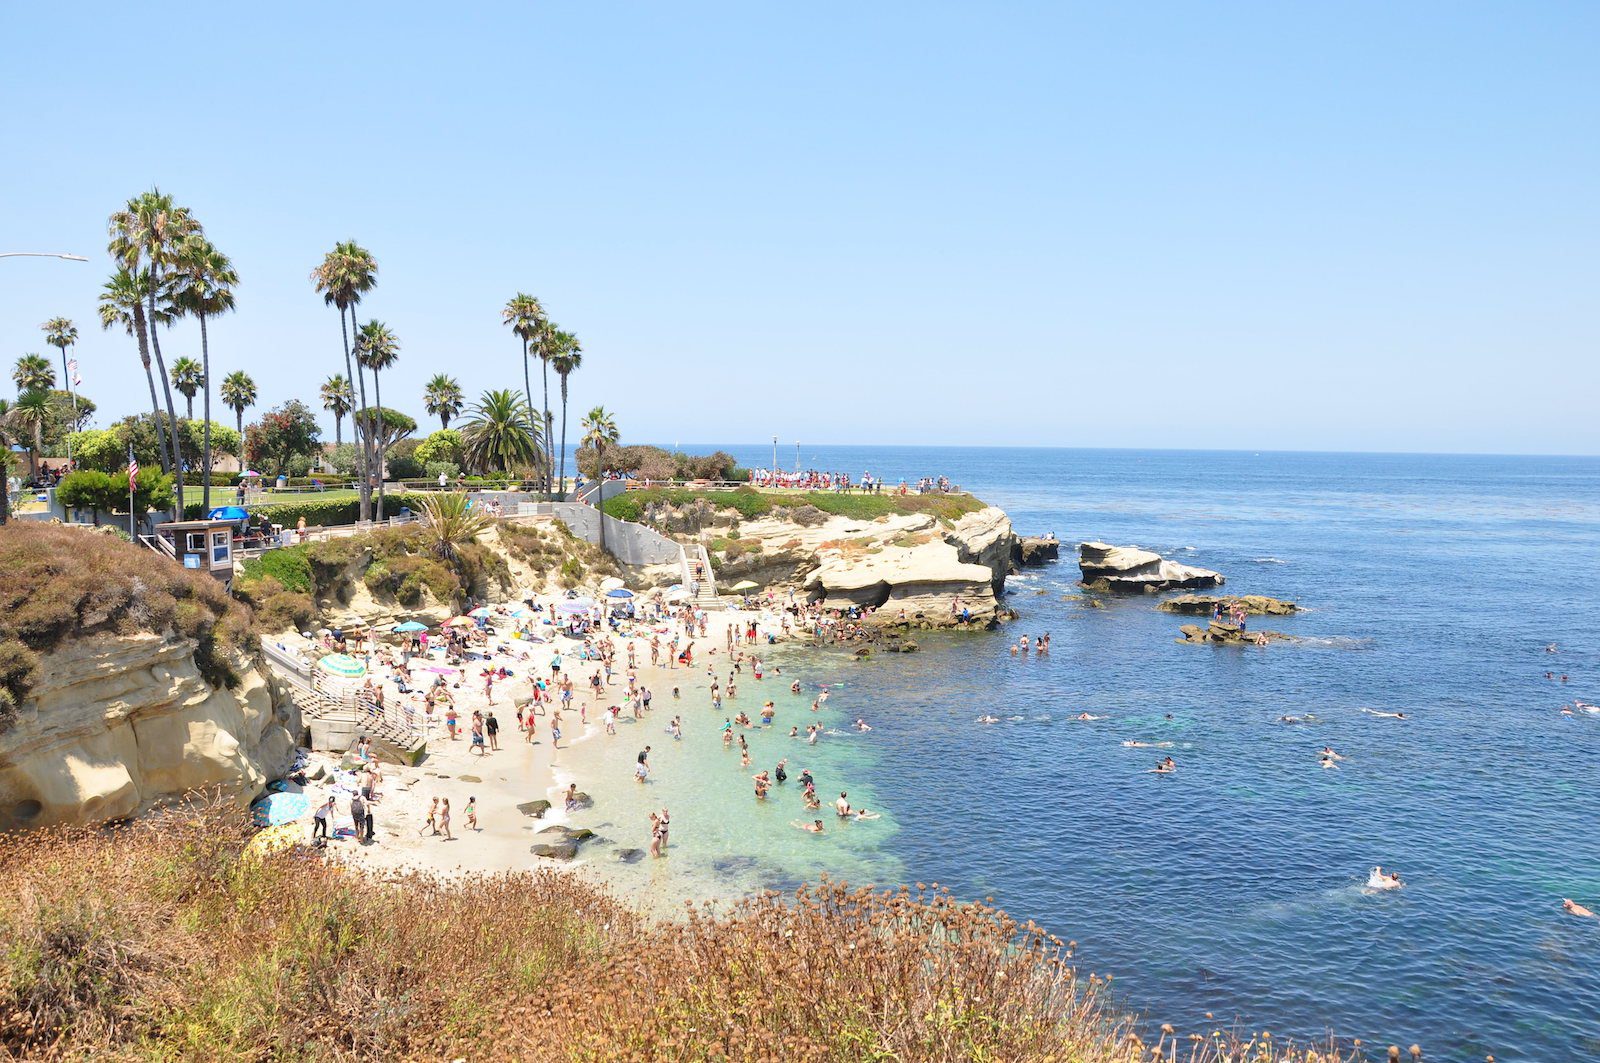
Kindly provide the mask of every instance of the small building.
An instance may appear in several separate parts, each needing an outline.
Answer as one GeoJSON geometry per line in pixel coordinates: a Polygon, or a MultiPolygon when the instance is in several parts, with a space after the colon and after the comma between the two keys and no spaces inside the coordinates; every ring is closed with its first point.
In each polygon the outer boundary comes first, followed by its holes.
{"type": "Polygon", "coordinates": [[[229,586],[234,575],[233,552],[233,536],[238,522],[234,520],[204,519],[159,523],[154,526],[155,535],[163,542],[163,549],[187,569],[207,572],[229,586]]]}

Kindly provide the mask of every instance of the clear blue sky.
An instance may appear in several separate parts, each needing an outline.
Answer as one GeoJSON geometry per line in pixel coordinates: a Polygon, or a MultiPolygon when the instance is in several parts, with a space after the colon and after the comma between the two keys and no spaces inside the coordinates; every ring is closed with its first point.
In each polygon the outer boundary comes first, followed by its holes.
{"type": "MultiPolygon", "coordinates": [[[[388,321],[404,345],[384,395],[419,417],[421,382],[443,368],[470,392],[520,382],[516,346],[498,312],[514,291],[531,291],[587,348],[572,404],[611,406],[628,441],[694,439],[1222,448],[1600,453],[1600,4],[680,4],[8,5],[4,19],[0,250],[74,250],[92,263],[0,259],[0,356],[46,352],[37,323],[61,313],[79,321],[85,389],[111,418],[140,408],[144,387],[132,341],[95,324],[95,296],[106,275],[105,216],[152,183],[189,205],[242,273],[238,313],[212,328],[214,377],[246,367],[267,403],[314,398],[319,381],[342,366],[336,317],[311,290],[307,275],[334,241],[355,237],[376,254],[382,274],[361,315],[388,321]]],[[[199,353],[193,325],[169,335],[167,356],[199,353]]]]}

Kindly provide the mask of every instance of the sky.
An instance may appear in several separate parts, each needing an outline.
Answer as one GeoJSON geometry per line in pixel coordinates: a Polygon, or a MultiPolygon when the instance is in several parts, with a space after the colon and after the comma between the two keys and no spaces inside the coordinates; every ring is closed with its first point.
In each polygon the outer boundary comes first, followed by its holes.
{"type": "MultiPolygon", "coordinates": [[[[1592,3],[684,4],[231,5],[7,4],[0,13],[0,251],[69,251],[92,261],[0,258],[0,358],[47,353],[38,323],[59,314],[78,321],[84,389],[108,421],[141,408],[146,389],[132,339],[98,327],[107,215],[151,185],[187,204],[239,271],[238,312],[210,326],[214,380],[242,367],[259,383],[262,409],[295,397],[315,405],[318,384],[343,368],[337,317],[312,290],[308,274],[337,240],[358,239],[381,269],[359,315],[388,322],[403,344],[383,396],[420,419],[423,381],[446,371],[469,393],[521,384],[520,347],[499,318],[508,297],[530,291],[585,347],[571,407],[607,406],[627,442],[694,440],[1442,452],[1600,454],[1600,269],[1600,6],[1592,3]]],[[[199,355],[198,327],[185,323],[163,338],[166,356],[199,355]]]]}

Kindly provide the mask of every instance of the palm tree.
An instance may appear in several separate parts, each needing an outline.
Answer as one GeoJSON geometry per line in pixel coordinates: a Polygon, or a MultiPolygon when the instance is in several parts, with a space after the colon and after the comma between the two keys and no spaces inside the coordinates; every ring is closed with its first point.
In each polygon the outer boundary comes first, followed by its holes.
{"type": "MultiPolygon", "coordinates": [[[[63,369],[62,377],[63,385],[73,397],[74,422],[76,426],[77,401],[68,362],[67,349],[78,341],[78,332],[73,322],[65,317],[55,317],[43,323],[40,327],[45,332],[47,344],[58,347],[61,353],[63,369]]],[[[69,440],[69,458],[71,457],[69,440]]]]}
{"type": "Polygon", "coordinates": [[[553,415],[549,405],[549,394],[548,379],[552,359],[559,348],[556,336],[558,329],[553,322],[547,322],[534,340],[535,352],[541,361],[544,384],[544,401],[541,421],[546,445],[546,450],[551,459],[546,464],[547,477],[546,484],[547,501],[553,498],[553,485],[548,475],[553,465],[553,455],[550,451],[551,438],[553,434],[553,415]]]}
{"type": "MultiPolygon", "coordinates": [[[[371,370],[375,389],[376,421],[370,421],[365,414],[357,424],[358,435],[371,438],[375,433],[361,430],[382,422],[383,412],[379,371],[389,368],[397,361],[400,345],[397,338],[386,324],[373,319],[359,330],[356,343],[356,357],[359,365],[371,370]]],[[[384,482],[386,477],[384,445],[380,432],[372,441],[376,448],[376,467],[378,474],[378,516],[383,514],[384,482]]]]}
{"type": "Polygon", "coordinates": [[[463,432],[463,452],[469,467],[485,471],[507,472],[514,469],[531,468],[537,470],[543,459],[538,430],[527,405],[510,390],[486,390],[470,411],[472,415],[463,432]]]}
{"type": "MultiPolygon", "coordinates": [[[[104,330],[121,325],[126,333],[137,338],[140,357],[147,378],[158,439],[158,458],[164,472],[169,466],[166,425],[162,418],[147,338],[148,324],[145,309],[145,296],[152,283],[148,269],[131,270],[125,267],[118,270],[104,286],[98,301],[99,316],[104,330]]],[[[160,315],[167,313],[166,308],[153,308],[153,314],[160,315]]]]}
{"type": "Polygon", "coordinates": [[[457,559],[460,547],[476,540],[479,534],[488,528],[493,521],[480,509],[471,508],[465,492],[429,492],[420,504],[420,515],[425,538],[436,556],[452,562],[457,559]]]}
{"type": "MultiPolygon", "coordinates": [[[[311,275],[315,289],[322,294],[327,305],[334,305],[340,311],[341,333],[344,344],[347,378],[354,381],[363,420],[367,410],[364,375],[352,361],[351,334],[357,330],[355,308],[363,294],[375,287],[378,268],[371,253],[351,240],[338,243],[311,275]],[[349,315],[347,332],[346,311],[349,315]]],[[[371,518],[369,441],[358,430],[356,434],[360,447],[360,516],[364,521],[371,518]]]]}
{"type": "Polygon", "coordinates": [[[242,441],[243,435],[242,417],[245,409],[254,405],[257,399],[257,387],[252,378],[240,369],[231,373],[222,381],[219,390],[220,397],[224,405],[236,413],[236,426],[242,441]]]}
{"type": "MultiPolygon", "coordinates": [[[[234,288],[240,280],[230,260],[202,236],[196,235],[185,241],[178,263],[178,286],[176,304],[182,312],[192,314],[199,320],[202,341],[201,386],[203,390],[203,465],[205,473],[202,507],[207,513],[210,508],[210,483],[213,460],[211,440],[211,402],[207,319],[233,310],[235,306],[234,288]]],[[[192,393],[188,393],[190,400],[190,417],[192,421],[192,393]]]]}
{"type": "Polygon", "coordinates": [[[351,412],[354,400],[351,391],[350,382],[342,375],[336,374],[331,376],[321,385],[320,394],[323,407],[335,417],[336,446],[342,445],[342,419],[351,412]]]}
{"type": "Polygon", "coordinates": [[[10,410],[7,416],[19,433],[32,434],[32,444],[29,449],[30,476],[38,476],[38,458],[43,446],[43,430],[52,417],[51,397],[47,389],[35,388],[22,393],[10,410]]]}
{"type": "MultiPolygon", "coordinates": [[[[156,327],[158,314],[157,298],[167,299],[170,294],[165,275],[178,258],[180,246],[190,237],[200,235],[200,227],[186,208],[177,206],[172,197],[154,189],[129,200],[125,209],[114,213],[110,218],[108,250],[116,262],[131,270],[147,267],[151,281],[145,292],[149,338],[171,428],[171,470],[174,476],[174,491],[180,505],[184,495],[184,481],[176,414],[156,327]]],[[[170,324],[174,316],[169,306],[162,320],[170,324]]]]}
{"type": "Polygon", "coordinates": [[[186,401],[186,420],[192,420],[194,397],[198,394],[204,380],[203,369],[200,363],[186,356],[181,356],[173,362],[170,372],[172,386],[183,395],[186,401]]]}
{"type": "Polygon", "coordinates": [[[556,350],[551,359],[551,366],[558,375],[562,410],[560,446],[560,475],[557,483],[565,492],[565,469],[568,403],[568,377],[582,365],[582,348],[576,336],[568,331],[556,330],[556,350]]]}
{"type": "Polygon", "coordinates": [[[0,527],[9,521],[10,508],[9,487],[10,463],[13,444],[10,401],[0,397],[0,527]]]}
{"type": "Polygon", "coordinates": [[[601,406],[596,406],[586,415],[581,424],[585,432],[580,444],[594,447],[597,454],[597,508],[600,528],[599,543],[601,550],[605,551],[604,518],[604,452],[608,446],[616,444],[619,438],[619,432],[612,415],[601,406]]]}
{"type": "Polygon", "coordinates": [[[450,420],[459,415],[464,406],[464,397],[458,381],[454,378],[442,373],[434,376],[425,387],[424,400],[427,414],[440,417],[442,429],[448,429],[450,420]]]}
{"type": "MultiPolygon", "coordinates": [[[[530,416],[534,408],[531,397],[531,381],[529,369],[529,345],[547,326],[545,314],[541,304],[535,296],[520,292],[507,302],[502,311],[502,320],[522,342],[522,364],[525,384],[524,395],[530,416]]],[[[546,405],[548,402],[548,390],[546,386],[546,405]]]]}
{"type": "Polygon", "coordinates": [[[38,354],[30,353],[19,356],[11,373],[19,393],[37,390],[47,390],[54,387],[56,379],[48,359],[38,354]]]}

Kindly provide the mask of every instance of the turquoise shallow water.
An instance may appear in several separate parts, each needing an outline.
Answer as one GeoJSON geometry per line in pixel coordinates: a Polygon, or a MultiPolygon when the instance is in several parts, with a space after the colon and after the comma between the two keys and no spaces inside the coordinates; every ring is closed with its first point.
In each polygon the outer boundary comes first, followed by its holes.
{"type": "MultiPolygon", "coordinates": [[[[1139,599],[1092,611],[1076,604],[1072,560],[1013,579],[1009,602],[1023,618],[1004,633],[923,638],[924,653],[860,665],[836,657],[789,657],[784,668],[808,682],[844,681],[826,709],[835,728],[863,714],[876,730],[828,739],[809,757],[825,799],[842,783],[886,818],[816,839],[789,828],[799,797],[757,809],[735,754],[723,755],[709,706],[686,703],[684,748],[667,751],[662,699],[649,723],[659,772],[635,808],[603,815],[644,844],[643,810],[665,801],[675,812],[672,867],[628,867],[636,896],[661,904],[683,889],[724,896],[759,885],[788,885],[827,869],[859,882],[938,881],[1076,939],[1087,968],[1114,971],[1126,1005],[1194,1030],[1206,1014],[1301,1037],[1331,1032],[1380,1044],[1420,1042],[1434,1059],[1600,1059],[1600,924],[1561,913],[1563,895],[1600,909],[1600,719],[1559,715],[1564,700],[1600,701],[1600,459],[905,448],[809,448],[806,464],[894,478],[944,474],[1009,511],[1019,531],[1140,544],[1227,574],[1229,590],[1295,598],[1311,611],[1266,625],[1307,638],[1303,645],[1229,651],[1174,643],[1179,620],[1139,599]],[[1017,661],[1005,649],[1020,632],[1053,632],[1051,657],[1017,661]],[[1398,867],[1409,887],[1374,897],[1359,889],[1370,866],[1398,867]],[[1172,741],[1177,776],[1145,775],[1158,751],[1122,747],[1123,740],[1172,741]],[[1317,766],[1323,744],[1349,757],[1335,772],[1317,766]],[[1277,717],[1311,711],[1319,723],[1286,727],[1277,717]],[[1020,719],[985,728],[972,722],[983,711],[1020,719]],[[1370,717],[1361,708],[1408,712],[1405,722],[1370,717]],[[1111,718],[1091,724],[1068,719],[1083,710],[1111,718]]],[[[757,766],[782,755],[788,739],[759,736],[757,766]]],[[[783,729],[810,704],[789,702],[785,683],[776,686],[783,729]]],[[[748,464],[770,459],[770,448],[728,448],[748,464]]]]}

